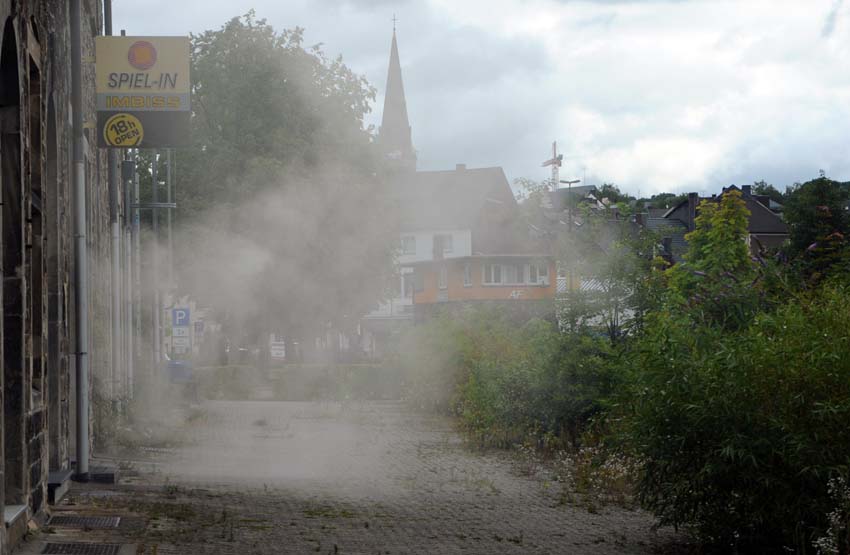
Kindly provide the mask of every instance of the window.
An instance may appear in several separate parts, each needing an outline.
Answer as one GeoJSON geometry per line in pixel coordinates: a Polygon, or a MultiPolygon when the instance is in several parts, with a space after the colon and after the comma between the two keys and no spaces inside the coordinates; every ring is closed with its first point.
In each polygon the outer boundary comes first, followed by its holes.
{"type": "MultiPolygon", "coordinates": [[[[539,264],[484,264],[483,269],[483,277],[482,282],[486,285],[549,285],[549,273],[548,264],[544,263],[539,264]]],[[[464,285],[472,284],[467,282],[467,273],[465,268],[464,279],[464,285]]]]}
{"type": "Polygon", "coordinates": [[[416,253],[416,241],[415,236],[402,236],[402,253],[406,255],[411,255],[416,253]]]}
{"type": "Polygon", "coordinates": [[[529,276],[528,283],[534,285],[549,285],[548,265],[544,263],[540,264],[532,264],[528,265],[529,271],[529,276]]]}
{"type": "Polygon", "coordinates": [[[438,285],[439,289],[447,289],[447,266],[441,266],[439,270],[438,281],[438,285]]]}
{"type": "Polygon", "coordinates": [[[531,266],[536,268],[537,279],[531,282],[542,285],[549,285],[549,268],[547,263],[539,263],[541,264],[531,265],[531,266]]]}
{"type": "Polygon", "coordinates": [[[502,284],[501,274],[501,270],[502,266],[498,264],[485,264],[483,267],[483,278],[482,282],[489,285],[498,284],[502,284]]]}
{"type": "Polygon", "coordinates": [[[441,234],[436,236],[437,240],[439,241],[442,246],[442,253],[451,253],[453,250],[453,236],[450,234],[441,234]]]}
{"type": "Polygon", "coordinates": [[[415,277],[413,273],[408,273],[403,274],[402,278],[403,298],[412,298],[414,293],[415,281],[415,277]]]}
{"type": "Polygon", "coordinates": [[[469,287],[472,286],[472,274],[471,265],[467,263],[464,266],[464,280],[463,282],[465,287],[469,287]]]}

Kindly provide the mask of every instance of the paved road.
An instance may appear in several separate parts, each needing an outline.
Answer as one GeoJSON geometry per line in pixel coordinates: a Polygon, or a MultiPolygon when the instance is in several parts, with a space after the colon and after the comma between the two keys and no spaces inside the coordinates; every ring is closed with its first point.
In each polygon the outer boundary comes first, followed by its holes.
{"type": "Polygon", "coordinates": [[[168,487],[138,487],[129,494],[80,493],[76,501],[144,520],[148,529],[135,540],[145,544],[138,553],[183,553],[324,553],[367,554],[385,553],[486,554],[511,553],[650,553],[671,550],[671,534],[651,532],[653,520],[644,513],[609,507],[593,514],[584,507],[558,504],[558,486],[518,475],[504,453],[476,454],[465,447],[447,419],[410,415],[399,403],[337,404],[282,402],[209,402],[205,421],[195,424],[195,443],[160,459],[158,480],[167,479],[168,487]]]}

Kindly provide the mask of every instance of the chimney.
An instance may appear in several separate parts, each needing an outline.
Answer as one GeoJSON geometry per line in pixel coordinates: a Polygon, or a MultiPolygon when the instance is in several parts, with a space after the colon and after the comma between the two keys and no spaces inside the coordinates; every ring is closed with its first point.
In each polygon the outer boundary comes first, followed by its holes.
{"type": "Polygon", "coordinates": [[[751,185],[743,185],[741,188],[743,197],[751,197],[752,187],[751,185]]]}
{"type": "Polygon", "coordinates": [[[462,171],[466,170],[466,164],[462,164],[458,163],[460,164],[456,164],[456,171],[462,171]]]}
{"type": "Polygon", "coordinates": [[[699,201],[698,194],[699,193],[693,192],[688,194],[688,198],[687,200],[688,204],[687,221],[688,231],[694,231],[695,225],[696,209],[699,201]]]}

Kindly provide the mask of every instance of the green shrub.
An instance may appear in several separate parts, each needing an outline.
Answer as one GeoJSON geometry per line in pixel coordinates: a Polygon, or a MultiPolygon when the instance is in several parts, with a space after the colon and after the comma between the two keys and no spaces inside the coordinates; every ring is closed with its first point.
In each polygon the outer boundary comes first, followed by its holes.
{"type": "Polygon", "coordinates": [[[439,410],[460,416],[463,427],[479,444],[506,447],[532,439],[543,443],[575,446],[588,422],[604,408],[605,399],[612,394],[620,379],[615,354],[606,338],[581,334],[562,334],[552,323],[535,318],[521,325],[498,310],[472,310],[458,318],[440,318],[418,327],[406,339],[400,364],[404,371],[408,398],[420,408],[439,410]]]}
{"type": "Polygon", "coordinates": [[[850,297],[845,289],[831,286],[812,298],[796,298],[771,313],[760,313],[748,326],[733,334],[715,326],[697,324],[687,315],[657,314],[638,344],[631,387],[625,399],[624,437],[636,458],[644,462],[637,485],[638,499],[666,524],[692,527],[701,540],[724,547],[788,547],[804,553],[827,527],[826,516],[833,508],[826,488],[830,478],[846,475],[850,456],[850,297]]]}

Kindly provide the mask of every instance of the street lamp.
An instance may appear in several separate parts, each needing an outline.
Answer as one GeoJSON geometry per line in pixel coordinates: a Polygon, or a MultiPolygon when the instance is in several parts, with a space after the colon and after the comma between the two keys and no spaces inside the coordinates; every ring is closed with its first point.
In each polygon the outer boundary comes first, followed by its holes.
{"type": "MultiPolygon", "coordinates": [[[[568,193],[567,197],[568,207],[568,233],[572,234],[574,225],[572,214],[572,207],[573,201],[571,193],[571,186],[582,181],[578,179],[573,180],[560,180],[560,183],[568,184],[568,193]]],[[[572,268],[570,267],[567,271],[567,290],[572,289],[573,285],[572,280],[573,282],[572,268]]]]}
{"type": "Polygon", "coordinates": [[[579,178],[574,180],[560,180],[560,183],[568,184],[568,193],[567,197],[568,205],[568,221],[570,232],[572,231],[573,222],[572,219],[572,205],[571,188],[572,184],[580,183],[581,181],[579,178]]]}

